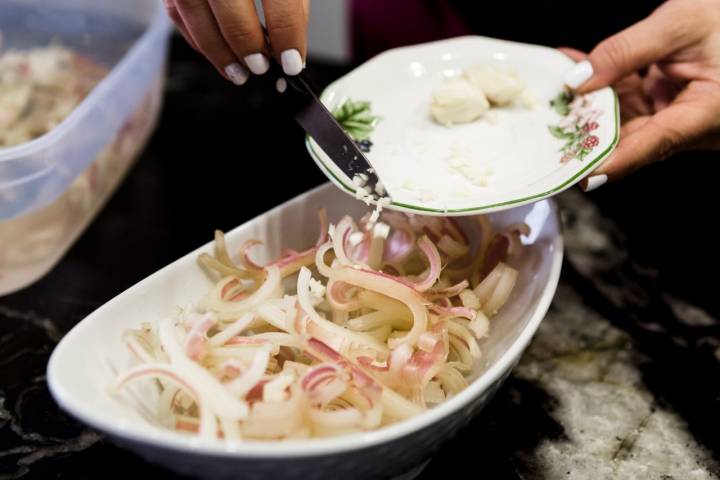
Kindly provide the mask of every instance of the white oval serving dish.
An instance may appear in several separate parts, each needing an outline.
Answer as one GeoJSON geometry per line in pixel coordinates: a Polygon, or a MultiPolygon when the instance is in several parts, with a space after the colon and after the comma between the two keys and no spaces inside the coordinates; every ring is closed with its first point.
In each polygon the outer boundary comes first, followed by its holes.
{"type": "MultiPolygon", "coordinates": [[[[108,390],[115,377],[113,370],[128,366],[131,358],[121,338],[123,330],[170,315],[175,306],[195,301],[213,284],[197,263],[198,254],[212,250],[211,242],[170,264],[109,301],[78,324],[64,337],[52,354],[48,367],[48,383],[52,394],[61,407],[79,420],[108,435],[116,442],[146,458],[181,473],[216,478],[254,478],[363,478],[386,477],[402,473],[424,462],[448,439],[467,423],[489,400],[510,372],[541,322],[553,297],[561,269],[563,245],[556,205],[547,200],[491,215],[497,227],[524,220],[533,229],[522,254],[513,264],[520,272],[518,283],[509,302],[493,320],[490,335],[481,345],[486,361],[473,372],[474,379],[464,391],[440,405],[418,416],[375,431],[332,438],[275,442],[227,442],[220,440],[204,441],[168,430],[147,420],[141,413],[143,407],[152,408],[152,401],[131,395],[115,396],[108,390]]],[[[269,253],[277,254],[282,247],[300,248],[315,241],[317,234],[317,209],[326,206],[331,221],[336,222],[344,214],[361,214],[366,207],[328,183],[297,197],[234,229],[226,236],[230,252],[250,237],[264,240],[269,253]]]]}

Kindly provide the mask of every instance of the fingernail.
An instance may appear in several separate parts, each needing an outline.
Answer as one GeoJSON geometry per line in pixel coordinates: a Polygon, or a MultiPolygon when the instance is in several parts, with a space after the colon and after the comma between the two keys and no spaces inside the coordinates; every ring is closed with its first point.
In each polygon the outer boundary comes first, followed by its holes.
{"type": "Polygon", "coordinates": [[[564,78],[564,82],[569,88],[576,89],[585,83],[593,74],[593,68],[591,62],[584,60],[575,65],[571,70],[567,72],[564,78]]]}
{"type": "Polygon", "coordinates": [[[233,63],[225,67],[224,71],[231,81],[236,85],[242,85],[248,80],[249,74],[247,70],[243,66],[238,63],[233,63]]]}
{"type": "Polygon", "coordinates": [[[269,68],[269,61],[267,57],[261,53],[254,53],[244,57],[245,62],[252,73],[257,75],[261,75],[267,72],[269,68]]]}
{"type": "Polygon", "coordinates": [[[589,192],[598,188],[607,182],[608,178],[607,174],[600,174],[598,175],[594,175],[587,178],[582,184],[582,188],[585,192],[589,192]]]}
{"type": "Polygon", "coordinates": [[[303,63],[301,55],[297,49],[289,49],[281,52],[281,63],[284,73],[288,75],[297,75],[302,71],[303,67],[303,63]]]}

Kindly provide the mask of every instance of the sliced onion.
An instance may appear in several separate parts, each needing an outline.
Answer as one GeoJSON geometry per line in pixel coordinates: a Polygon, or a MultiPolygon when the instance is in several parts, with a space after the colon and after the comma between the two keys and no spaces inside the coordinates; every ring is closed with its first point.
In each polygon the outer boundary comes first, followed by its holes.
{"type": "Polygon", "coordinates": [[[210,315],[206,315],[202,322],[197,322],[187,335],[185,341],[185,349],[187,356],[196,361],[202,358],[205,354],[207,350],[207,332],[217,323],[214,317],[210,315]]]}
{"type": "Polygon", "coordinates": [[[449,349],[448,339],[445,322],[440,322],[433,329],[433,333],[438,337],[442,339],[436,342],[432,351],[429,352],[419,349],[415,351],[409,362],[405,366],[402,374],[403,378],[409,382],[411,386],[418,386],[422,389],[427,384],[445,362],[449,349]]]}
{"type": "Polygon", "coordinates": [[[474,310],[478,310],[482,307],[479,299],[471,289],[467,289],[462,291],[458,295],[464,307],[469,308],[474,310]]]}
{"type": "Polygon", "coordinates": [[[300,380],[301,389],[306,393],[312,404],[324,407],[333,400],[343,394],[348,389],[348,375],[341,367],[336,364],[320,364],[310,369],[300,380]]]}
{"type": "Polygon", "coordinates": [[[362,306],[356,295],[357,289],[345,283],[329,280],[327,284],[327,299],[334,310],[349,312],[356,310],[362,306]]]}
{"type": "Polygon", "coordinates": [[[319,273],[325,277],[329,277],[332,270],[324,261],[325,256],[328,251],[333,249],[333,243],[327,243],[317,248],[315,259],[315,263],[319,273]]]}
{"type": "Polygon", "coordinates": [[[387,219],[388,222],[393,228],[384,246],[383,258],[385,262],[390,264],[397,263],[404,261],[414,250],[416,237],[414,232],[406,220],[401,222],[387,219]]]}
{"type": "Polygon", "coordinates": [[[357,231],[357,227],[351,217],[346,216],[339,222],[335,228],[335,232],[333,240],[333,249],[337,259],[341,265],[353,265],[354,263],[348,256],[346,249],[349,238],[351,234],[357,231]]]}
{"type": "Polygon", "coordinates": [[[282,290],[280,270],[276,267],[268,267],[266,279],[258,289],[245,299],[235,302],[230,302],[223,300],[220,296],[221,288],[216,287],[203,299],[202,303],[204,307],[217,313],[218,319],[235,319],[266,301],[272,298],[279,298],[282,294],[282,290]]]}
{"type": "Polygon", "coordinates": [[[440,255],[435,245],[427,236],[423,236],[418,241],[418,248],[426,255],[429,265],[429,269],[426,277],[421,281],[415,284],[415,289],[421,292],[428,290],[433,286],[440,276],[441,270],[441,260],[440,255]]]}
{"type": "Polygon", "coordinates": [[[444,225],[444,231],[448,233],[453,239],[461,244],[469,246],[470,242],[467,236],[461,227],[460,227],[455,219],[451,217],[446,217],[444,225]]]}
{"type": "Polygon", "coordinates": [[[432,289],[426,292],[426,297],[431,300],[433,300],[441,298],[454,297],[458,295],[469,286],[469,282],[467,280],[463,280],[456,284],[449,287],[437,289],[432,289]]]}
{"type": "Polygon", "coordinates": [[[451,261],[455,259],[460,258],[464,256],[469,253],[470,249],[469,245],[460,243],[449,235],[443,235],[440,239],[437,245],[438,249],[446,254],[451,261]]]}
{"type": "Polygon", "coordinates": [[[317,429],[319,426],[319,430],[320,435],[329,433],[336,434],[340,432],[347,432],[355,429],[359,429],[363,421],[363,415],[358,409],[352,408],[328,411],[315,408],[311,408],[308,413],[310,419],[317,429]],[[330,429],[330,433],[325,431],[330,429]]]}
{"type": "Polygon", "coordinates": [[[522,247],[519,237],[522,236],[528,237],[530,235],[531,231],[530,227],[524,223],[516,223],[507,227],[505,231],[505,235],[509,237],[510,241],[510,245],[508,249],[508,255],[513,255],[521,249],[522,247]]]}
{"type": "Polygon", "coordinates": [[[459,338],[467,347],[472,358],[476,360],[481,359],[481,352],[476,340],[473,336],[469,329],[462,325],[453,321],[448,321],[448,331],[450,335],[459,338]]]}
{"type": "Polygon", "coordinates": [[[249,240],[244,242],[240,249],[238,253],[242,265],[245,269],[253,271],[263,271],[264,275],[264,271],[263,267],[255,263],[249,258],[248,254],[248,250],[252,248],[253,246],[262,245],[262,242],[257,240],[249,240]]]}
{"type": "Polygon", "coordinates": [[[220,332],[212,336],[209,340],[209,344],[212,346],[219,346],[224,344],[237,335],[241,334],[251,323],[254,319],[254,315],[251,313],[247,313],[220,332]]]}
{"type": "Polygon", "coordinates": [[[307,409],[305,396],[297,389],[291,388],[288,400],[284,401],[263,401],[254,403],[250,408],[250,414],[248,418],[242,425],[242,433],[246,436],[263,439],[285,439],[304,427],[304,416],[307,409]]]}
{"type": "Polygon", "coordinates": [[[467,381],[462,374],[452,367],[445,364],[438,372],[436,376],[446,393],[455,394],[467,387],[467,381]]]}
{"type": "Polygon", "coordinates": [[[492,294],[485,304],[483,306],[483,311],[489,316],[494,316],[497,312],[507,301],[517,280],[518,275],[518,271],[508,266],[504,266],[501,277],[499,279],[497,285],[492,294]]]}
{"type": "Polygon", "coordinates": [[[468,327],[474,334],[475,338],[480,339],[484,338],[488,335],[489,329],[489,320],[487,316],[481,310],[477,312],[476,318],[469,322],[468,327]]]}
{"type": "Polygon", "coordinates": [[[159,337],[163,350],[167,353],[178,372],[182,372],[181,378],[197,392],[201,395],[204,402],[216,415],[221,415],[240,420],[247,417],[248,411],[246,403],[232,396],[218,380],[202,367],[188,358],[185,354],[176,336],[173,320],[168,318],[160,322],[159,329],[159,337]]]}
{"type": "Polygon", "coordinates": [[[423,398],[425,402],[433,404],[438,404],[443,402],[446,398],[445,393],[442,388],[439,382],[435,381],[430,381],[423,391],[423,398]]]}
{"type": "Polygon", "coordinates": [[[273,379],[264,384],[263,389],[262,399],[268,401],[280,402],[286,400],[288,395],[288,390],[295,381],[297,376],[283,372],[273,379]]]}
{"type": "Polygon", "coordinates": [[[477,285],[473,291],[483,306],[487,303],[496,287],[502,275],[505,265],[504,263],[500,263],[483,279],[481,283],[477,285]]]}
{"type": "Polygon", "coordinates": [[[363,394],[372,405],[377,402],[383,390],[382,386],[377,383],[372,377],[352,362],[331,347],[319,340],[311,337],[308,341],[308,347],[312,354],[323,361],[338,363],[348,367],[353,386],[363,393],[363,394]]]}
{"type": "Polygon", "coordinates": [[[385,310],[381,310],[356,317],[348,320],[346,326],[352,330],[359,331],[368,331],[385,326],[389,326],[403,330],[411,328],[412,322],[409,312],[404,311],[403,315],[399,316],[394,312],[385,310]]]}
{"type": "Polygon", "coordinates": [[[504,261],[507,257],[511,243],[510,238],[508,235],[501,234],[494,237],[488,249],[487,254],[480,271],[480,278],[483,279],[500,263],[504,261]]]}
{"type": "Polygon", "coordinates": [[[477,340],[488,335],[489,317],[505,304],[517,280],[517,272],[502,261],[521,247],[520,237],[529,233],[526,224],[511,225],[495,236],[487,219],[479,219],[480,244],[473,253],[467,235],[451,218],[408,216],[395,212],[383,212],[383,224],[374,223],[369,215],[360,220],[361,231],[350,217],[344,217],[328,238],[327,220],[321,211],[321,234],[315,246],[303,251],[283,249],[280,257],[262,268],[250,259],[247,251],[260,242],[248,241],[240,248],[238,265],[231,263],[222,232],[217,232],[216,257],[204,256],[203,263],[224,275],[196,308],[210,315],[179,313],[178,322],[165,318],[154,331],[148,324],[124,337],[135,358],[161,369],[143,372],[141,377],[157,379],[162,390],[159,408],[162,423],[190,431],[200,431],[205,437],[281,439],[329,435],[370,429],[421,413],[428,402],[434,405],[457,393],[468,384],[463,374],[471,371],[482,354],[477,340]],[[282,278],[298,271],[296,295],[284,295],[283,285],[293,287],[282,278]],[[327,281],[315,282],[308,267],[314,264],[327,281]]]}
{"type": "Polygon", "coordinates": [[[436,217],[414,215],[410,217],[410,222],[417,231],[422,231],[435,242],[442,236],[444,227],[442,218],[436,217]]]}
{"type": "MultiPolygon", "coordinates": [[[[163,378],[184,389],[187,393],[193,397],[198,407],[200,418],[199,431],[201,436],[208,438],[212,438],[217,436],[217,429],[214,415],[208,408],[208,392],[202,389],[205,387],[204,382],[194,382],[188,379],[188,375],[186,371],[180,367],[168,364],[141,364],[125,372],[122,376],[118,378],[113,388],[117,391],[121,390],[125,385],[133,381],[145,378],[163,378]]],[[[241,410],[234,413],[242,413],[242,408],[241,410]]],[[[247,415],[246,410],[243,417],[247,415]]]]}
{"type": "Polygon", "coordinates": [[[472,271],[471,285],[475,286],[482,280],[480,271],[485,259],[489,247],[494,235],[492,226],[489,220],[484,216],[476,216],[475,219],[479,228],[480,243],[473,259],[471,272],[472,271]]]}
{"type": "Polygon", "coordinates": [[[267,367],[270,356],[269,349],[262,348],[256,352],[252,362],[248,369],[244,371],[241,375],[224,386],[234,395],[242,398],[261,380],[267,367]]]}
{"type": "Polygon", "coordinates": [[[418,405],[406,399],[388,387],[382,390],[382,403],[384,416],[396,420],[403,420],[423,413],[425,409],[418,405]]]}
{"type": "Polygon", "coordinates": [[[465,307],[445,307],[437,305],[430,305],[430,310],[438,314],[441,318],[445,319],[460,318],[466,318],[470,320],[474,319],[477,313],[475,310],[465,307]]]}
{"type": "Polygon", "coordinates": [[[377,272],[366,271],[347,267],[340,267],[332,270],[331,279],[342,281],[359,287],[378,292],[402,302],[409,308],[413,316],[413,328],[403,337],[389,339],[388,344],[391,349],[402,343],[416,344],[420,334],[427,329],[427,311],[422,298],[412,289],[390,277],[377,272]]]}
{"type": "Polygon", "coordinates": [[[312,277],[309,269],[303,268],[298,276],[297,289],[298,304],[310,320],[306,326],[306,330],[309,334],[318,338],[340,352],[347,352],[354,347],[362,347],[373,350],[381,357],[386,357],[389,353],[387,346],[373,338],[364,334],[350,331],[320,316],[314,308],[309,297],[309,282],[312,277]]]}

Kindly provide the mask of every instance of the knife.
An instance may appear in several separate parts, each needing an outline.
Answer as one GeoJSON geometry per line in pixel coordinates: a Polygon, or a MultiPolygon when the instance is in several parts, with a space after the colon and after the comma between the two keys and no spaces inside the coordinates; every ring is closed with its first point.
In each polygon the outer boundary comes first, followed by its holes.
{"type": "Polygon", "coordinates": [[[289,112],[299,124],[313,139],[342,172],[353,182],[355,187],[363,187],[374,200],[387,196],[384,190],[379,195],[376,190],[379,179],[374,169],[365,155],[337,121],[330,111],[326,108],[314,92],[303,73],[295,76],[286,76],[277,61],[272,60],[268,78],[275,80],[275,88],[281,94],[280,102],[289,112]]]}

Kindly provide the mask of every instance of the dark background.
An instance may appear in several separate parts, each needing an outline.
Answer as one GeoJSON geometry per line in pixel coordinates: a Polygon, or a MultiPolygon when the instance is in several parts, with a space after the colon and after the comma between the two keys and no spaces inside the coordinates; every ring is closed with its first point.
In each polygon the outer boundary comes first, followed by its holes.
{"type": "MultiPolygon", "coordinates": [[[[21,411],[15,412],[25,430],[61,439],[75,437],[81,428],[58,412],[42,383],[27,388],[28,379],[42,376],[52,344],[36,326],[45,318],[52,318],[59,337],[91,311],[152,272],[211,239],[214,228],[229,229],[326,180],[305,152],[301,129],[271,105],[266,86],[256,77],[240,89],[221,79],[209,65],[179,39],[174,39],[164,108],[158,128],[147,149],[122,186],[79,241],[51,273],[28,289],[0,299],[0,338],[11,330],[25,347],[0,344],[0,383],[6,408],[25,395],[21,411]],[[29,312],[32,322],[22,319],[17,312],[29,312]]],[[[626,236],[627,246],[637,264],[661,265],[658,287],[720,315],[715,275],[720,262],[712,232],[717,218],[715,192],[719,168],[715,154],[679,156],[647,168],[627,179],[589,194],[605,215],[614,219],[626,236]]],[[[387,1],[357,2],[366,4],[358,12],[354,49],[357,63],[376,51],[405,43],[404,39],[429,40],[448,35],[439,25],[448,25],[452,35],[472,30],[483,35],[556,46],[567,45],[587,50],[604,37],[647,15],[658,2],[631,1],[621,2],[454,2],[462,22],[434,1],[411,1],[435,13],[418,18],[430,18],[437,26],[423,29],[421,23],[402,22],[403,10],[387,1]]],[[[145,466],[140,459],[103,441],[86,450],[72,454],[51,455],[35,463],[25,478],[101,478],[111,464],[113,476],[144,473],[158,480],[171,477],[166,471],[145,466]]],[[[479,422],[497,434],[523,421],[543,422],[541,412],[506,407],[500,411],[497,401],[490,405],[479,422]]],[[[470,429],[460,437],[465,449],[451,445],[428,467],[427,477],[447,473],[445,460],[468,463],[474,444],[470,429]]],[[[309,61],[308,73],[320,87],[352,68],[309,61]]],[[[8,427],[0,408],[0,450],[36,441],[8,427]]],[[[501,479],[515,474],[505,456],[485,459],[501,479]]],[[[15,456],[0,457],[0,478],[16,471],[15,456]]],[[[528,385],[513,385],[529,397],[538,396],[538,410],[542,410],[543,395],[528,385]]],[[[557,428],[548,420],[545,431],[557,428]]]]}

